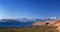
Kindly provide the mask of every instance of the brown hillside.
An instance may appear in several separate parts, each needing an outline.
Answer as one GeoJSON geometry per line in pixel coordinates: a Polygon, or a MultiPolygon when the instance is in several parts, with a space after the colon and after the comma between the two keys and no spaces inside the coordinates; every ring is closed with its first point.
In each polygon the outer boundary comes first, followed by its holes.
{"type": "Polygon", "coordinates": [[[45,22],[38,22],[31,24],[36,27],[37,26],[56,26],[57,28],[55,29],[59,31],[57,32],[60,32],[60,20],[51,20],[53,21],[45,22]]]}

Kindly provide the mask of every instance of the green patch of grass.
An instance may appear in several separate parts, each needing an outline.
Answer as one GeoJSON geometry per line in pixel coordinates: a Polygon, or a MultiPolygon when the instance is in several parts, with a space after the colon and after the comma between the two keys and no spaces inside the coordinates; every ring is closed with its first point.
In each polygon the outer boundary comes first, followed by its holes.
{"type": "Polygon", "coordinates": [[[36,28],[32,28],[28,27],[30,28],[0,28],[0,32],[56,32],[55,28],[53,27],[42,27],[36,28]]]}

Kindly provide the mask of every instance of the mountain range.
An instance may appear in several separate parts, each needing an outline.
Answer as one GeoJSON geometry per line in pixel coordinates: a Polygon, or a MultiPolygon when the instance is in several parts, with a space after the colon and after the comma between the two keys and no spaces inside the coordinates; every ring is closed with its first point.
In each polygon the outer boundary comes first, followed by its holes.
{"type": "Polygon", "coordinates": [[[35,22],[42,22],[40,21],[44,22],[45,21],[55,20],[57,19],[52,18],[54,19],[49,18],[39,19],[32,19],[22,18],[18,18],[16,19],[1,19],[0,22],[0,27],[26,27],[30,26],[35,22]]]}

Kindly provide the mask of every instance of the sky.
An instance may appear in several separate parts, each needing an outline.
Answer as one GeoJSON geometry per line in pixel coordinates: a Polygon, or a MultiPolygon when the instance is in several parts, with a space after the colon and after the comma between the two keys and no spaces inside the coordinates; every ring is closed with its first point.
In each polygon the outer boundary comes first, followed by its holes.
{"type": "Polygon", "coordinates": [[[51,17],[56,17],[60,18],[60,1],[58,0],[0,0],[0,19],[3,18],[38,18],[51,17]]]}

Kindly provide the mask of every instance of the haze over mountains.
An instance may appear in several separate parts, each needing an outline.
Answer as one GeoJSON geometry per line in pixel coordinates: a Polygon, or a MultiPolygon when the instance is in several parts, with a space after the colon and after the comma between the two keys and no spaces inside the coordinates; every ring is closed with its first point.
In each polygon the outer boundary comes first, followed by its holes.
{"type": "Polygon", "coordinates": [[[11,19],[1,19],[0,22],[0,27],[24,27],[31,26],[33,24],[31,23],[38,22],[42,22],[40,21],[44,22],[45,21],[56,20],[56,18],[54,17],[48,17],[50,18],[38,19],[31,19],[23,18],[11,19]]]}

